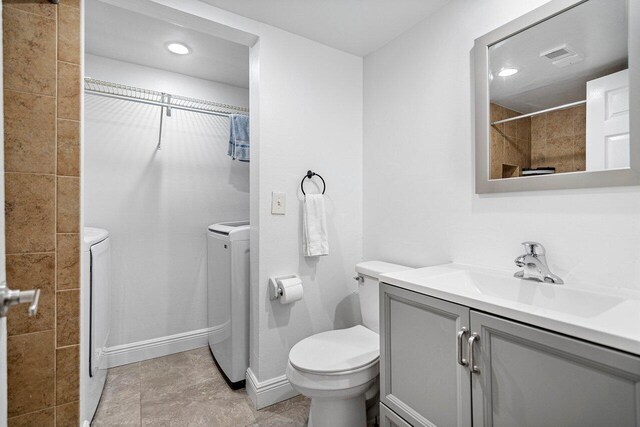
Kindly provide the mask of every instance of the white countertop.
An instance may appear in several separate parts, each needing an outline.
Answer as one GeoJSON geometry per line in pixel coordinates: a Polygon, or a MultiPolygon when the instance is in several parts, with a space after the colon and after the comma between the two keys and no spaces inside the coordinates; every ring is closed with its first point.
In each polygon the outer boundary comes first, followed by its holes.
{"type": "Polygon", "coordinates": [[[446,264],[438,266],[415,269],[381,275],[380,280],[395,286],[452,302],[521,322],[635,354],[640,356],[640,293],[617,288],[587,288],[570,283],[557,285],[513,278],[514,271],[497,270],[459,264],[446,264]]]}

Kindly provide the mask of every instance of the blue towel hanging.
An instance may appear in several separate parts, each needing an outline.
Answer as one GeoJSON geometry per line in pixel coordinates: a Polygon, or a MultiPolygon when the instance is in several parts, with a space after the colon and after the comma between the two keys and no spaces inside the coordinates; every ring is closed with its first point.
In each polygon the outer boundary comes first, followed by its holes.
{"type": "Polygon", "coordinates": [[[228,147],[228,154],[232,159],[246,162],[250,162],[250,138],[249,115],[232,114],[229,116],[230,130],[230,135],[228,147]]]}

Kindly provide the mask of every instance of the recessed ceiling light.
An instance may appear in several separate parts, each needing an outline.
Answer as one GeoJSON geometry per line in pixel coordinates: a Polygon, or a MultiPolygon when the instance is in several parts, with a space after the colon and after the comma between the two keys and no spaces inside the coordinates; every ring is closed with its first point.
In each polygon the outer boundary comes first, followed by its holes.
{"type": "Polygon", "coordinates": [[[181,55],[185,55],[190,53],[191,51],[188,46],[182,43],[178,42],[171,42],[166,45],[166,48],[171,52],[175,54],[181,55]]]}
{"type": "Polygon", "coordinates": [[[519,72],[520,71],[516,68],[504,68],[499,71],[498,76],[502,77],[506,77],[511,76],[519,72]]]}

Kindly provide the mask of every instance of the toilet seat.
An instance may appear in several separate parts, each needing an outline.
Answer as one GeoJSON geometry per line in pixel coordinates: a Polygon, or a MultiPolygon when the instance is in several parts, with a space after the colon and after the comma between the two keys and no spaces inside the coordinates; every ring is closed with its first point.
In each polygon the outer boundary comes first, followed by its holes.
{"type": "Polygon", "coordinates": [[[373,395],[377,392],[377,380],[379,372],[379,334],[360,325],[351,328],[324,332],[307,338],[301,341],[291,349],[286,369],[286,375],[293,388],[311,399],[309,426],[318,427],[365,427],[367,418],[366,395],[368,391],[373,389],[373,395]]]}
{"type": "Polygon", "coordinates": [[[319,375],[346,375],[370,368],[373,365],[378,363],[379,355],[379,335],[360,324],[351,328],[323,332],[304,339],[295,345],[291,350],[289,356],[289,361],[292,366],[299,371],[319,375]]]}

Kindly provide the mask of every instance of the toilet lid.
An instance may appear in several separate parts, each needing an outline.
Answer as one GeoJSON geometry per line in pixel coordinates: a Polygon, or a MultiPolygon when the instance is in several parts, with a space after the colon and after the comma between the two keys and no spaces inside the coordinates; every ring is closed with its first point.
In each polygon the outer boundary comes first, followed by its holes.
{"type": "Polygon", "coordinates": [[[353,370],[371,364],[379,359],[379,335],[363,326],[359,325],[352,328],[323,332],[304,339],[296,344],[290,351],[289,360],[294,367],[300,370],[315,373],[334,373],[353,370]]]}

